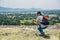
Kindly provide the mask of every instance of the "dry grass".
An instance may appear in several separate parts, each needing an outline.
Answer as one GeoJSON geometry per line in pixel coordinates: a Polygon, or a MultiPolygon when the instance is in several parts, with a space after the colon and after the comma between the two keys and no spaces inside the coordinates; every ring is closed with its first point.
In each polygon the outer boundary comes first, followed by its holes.
{"type": "Polygon", "coordinates": [[[59,35],[58,34],[60,31],[60,30],[47,30],[49,29],[44,30],[46,34],[50,34],[50,39],[42,38],[44,37],[39,36],[39,34],[38,30],[28,29],[16,28],[0,28],[0,40],[58,40],[59,35]]]}

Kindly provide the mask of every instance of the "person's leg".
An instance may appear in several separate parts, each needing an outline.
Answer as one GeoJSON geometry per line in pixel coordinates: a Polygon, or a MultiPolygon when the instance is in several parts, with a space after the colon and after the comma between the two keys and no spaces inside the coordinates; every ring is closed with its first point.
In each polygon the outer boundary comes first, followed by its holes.
{"type": "Polygon", "coordinates": [[[45,26],[41,29],[45,29],[49,26],[47,25],[43,25],[45,26]]]}
{"type": "Polygon", "coordinates": [[[39,25],[38,29],[42,36],[45,35],[42,28],[41,29],[41,25],[39,25]]]}

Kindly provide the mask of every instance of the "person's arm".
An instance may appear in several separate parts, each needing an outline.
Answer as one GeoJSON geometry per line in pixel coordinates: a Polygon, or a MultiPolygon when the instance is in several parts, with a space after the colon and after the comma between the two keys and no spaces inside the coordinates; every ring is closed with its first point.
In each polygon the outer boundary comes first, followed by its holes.
{"type": "Polygon", "coordinates": [[[39,24],[40,21],[38,20],[34,20],[35,25],[36,24],[39,24]]]}

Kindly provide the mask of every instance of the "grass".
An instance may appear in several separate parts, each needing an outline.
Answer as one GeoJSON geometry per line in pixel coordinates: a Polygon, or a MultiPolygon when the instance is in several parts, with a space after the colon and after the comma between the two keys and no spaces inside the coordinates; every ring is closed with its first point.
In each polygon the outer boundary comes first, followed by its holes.
{"type": "Polygon", "coordinates": [[[46,30],[43,31],[47,34],[50,34],[51,38],[50,39],[47,39],[40,36],[39,36],[39,33],[38,30],[33,30],[33,29],[21,29],[21,28],[0,28],[0,40],[58,40],[58,37],[59,37],[59,32],[60,32],[60,30],[52,30],[50,29],[48,30],[47,28],[46,30]],[[52,37],[54,37],[52,38],[52,37]],[[52,35],[52,36],[51,35],[52,35]],[[53,39],[54,38],[54,39],[53,39]]]}
{"type": "Polygon", "coordinates": [[[55,24],[60,26],[60,23],[57,23],[55,24]]]}
{"type": "Polygon", "coordinates": [[[21,23],[27,22],[32,23],[32,20],[21,20],[20,19],[21,23]]]}

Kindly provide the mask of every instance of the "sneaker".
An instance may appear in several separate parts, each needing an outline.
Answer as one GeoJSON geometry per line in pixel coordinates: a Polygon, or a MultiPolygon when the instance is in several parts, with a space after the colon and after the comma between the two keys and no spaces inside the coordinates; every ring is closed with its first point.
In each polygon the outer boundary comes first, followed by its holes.
{"type": "Polygon", "coordinates": [[[45,35],[42,37],[49,39],[51,37],[49,35],[45,35]]]}
{"type": "Polygon", "coordinates": [[[41,34],[38,36],[45,36],[45,34],[41,34]]]}

